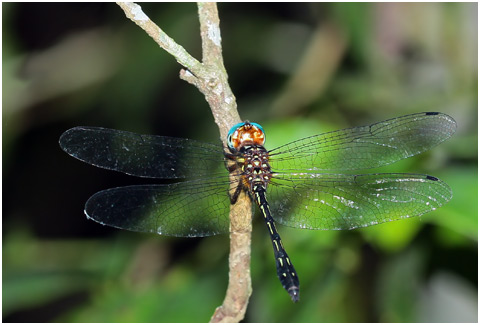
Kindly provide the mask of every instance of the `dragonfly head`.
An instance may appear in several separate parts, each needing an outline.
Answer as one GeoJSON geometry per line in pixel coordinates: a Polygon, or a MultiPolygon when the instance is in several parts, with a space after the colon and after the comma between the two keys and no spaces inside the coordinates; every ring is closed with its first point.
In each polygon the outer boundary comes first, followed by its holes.
{"type": "Polygon", "coordinates": [[[259,124],[247,121],[237,124],[232,127],[228,134],[227,141],[228,148],[232,151],[238,151],[242,146],[249,145],[259,145],[263,146],[265,142],[265,134],[263,128],[259,124]]]}

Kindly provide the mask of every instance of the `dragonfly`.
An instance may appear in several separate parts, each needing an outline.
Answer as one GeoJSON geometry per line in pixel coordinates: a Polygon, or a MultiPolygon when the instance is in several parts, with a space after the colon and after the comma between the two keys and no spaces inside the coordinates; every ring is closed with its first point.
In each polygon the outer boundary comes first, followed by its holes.
{"type": "Polygon", "coordinates": [[[456,132],[456,122],[451,116],[436,112],[426,112],[407,115],[367,125],[319,134],[293,141],[271,150],[264,148],[266,136],[261,125],[247,121],[233,126],[228,134],[227,145],[206,143],[189,139],[140,134],[98,127],[75,127],[64,132],[59,139],[60,148],[75,158],[98,167],[140,177],[177,181],[171,183],[128,186],[108,189],[98,192],[87,200],[84,211],[87,217],[101,224],[127,230],[179,237],[201,237],[229,233],[229,206],[235,204],[242,191],[258,207],[264,220],[272,242],[278,279],[295,303],[299,300],[300,288],[298,275],[284,247],[275,223],[291,227],[318,230],[349,230],[421,215],[441,207],[452,198],[452,191],[448,185],[436,177],[422,174],[390,173],[348,174],[343,172],[380,167],[425,152],[449,138],[456,132]]]}

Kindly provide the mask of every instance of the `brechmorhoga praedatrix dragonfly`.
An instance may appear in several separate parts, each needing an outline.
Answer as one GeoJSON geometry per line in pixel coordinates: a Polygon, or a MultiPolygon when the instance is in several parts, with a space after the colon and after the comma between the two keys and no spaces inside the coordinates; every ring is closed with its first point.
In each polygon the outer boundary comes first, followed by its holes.
{"type": "Polygon", "coordinates": [[[86,202],[85,211],[87,217],[102,224],[128,230],[182,237],[201,237],[229,232],[229,209],[243,190],[258,205],[272,240],[278,277],[294,302],[299,299],[299,281],[295,270],[284,248],[274,222],[291,227],[321,230],[353,229],[420,215],[436,209],[449,201],[452,196],[451,188],[436,177],[418,174],[381,173],[373,174],[354,174],[320,173],[326,171],[352,170],[379,167],[424,152],[452,136],[456,128],[455,120],[443,113],[419,113],[387,120],[370,125],[330,132],[300,139],[271,150],[264,149],[265,135],[260,124],[246,122],[235,125],[227,136],[228,150],[224,151],[221,145],[209,144],[181,138],[146,135],[95,127],[75,127],[65,132],[60,139],[60,147],[73,157],[95,166],[141,177],[183,180],[172,184],[140,185],[108,189],[95,194],[86,202]],[[231,177],[224,169],[225,165],[231,177]]]}

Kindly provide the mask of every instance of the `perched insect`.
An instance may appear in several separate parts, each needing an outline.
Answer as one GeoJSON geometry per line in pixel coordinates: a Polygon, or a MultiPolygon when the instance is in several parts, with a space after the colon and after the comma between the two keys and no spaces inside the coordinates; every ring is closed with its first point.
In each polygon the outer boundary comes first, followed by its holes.
{"type": "Polygon", "coordinates": [[[70,155],[92,165],[141,177],[183,180],[172,184],[139,185],[108,189],[95,194],[86,202],[85,211],[87,217],[102,224],[128,230],[182,237],[201,237],[229,232],[229,209],[243,190],[258,205],[272,240],[278,276],[282,285],[294,301],[299,300],[299,279],[292,263],[284,248],[274,222],[291,227],[324,230],[353,229],[420,215],[436,209],[448,202],[452,196],[451,188],[439,179],[430,175],[392,173],[358,174],[319,173],[319,171],[336,171],[374,168],[422,153],[452,136],[457,125],[450,116],[440,113],[416,113],[364,126],[325,133],[297,140],[271,150],[265,150],[265,132],[259,124],[247,122],[236,124],[229,132],[227,141],[228,153],[221,146],[187,139],[146,135],[95,127],[75,127],[65,132],[60,139],[60,147],[70,155]],[[219,169],[224,164],[229,173],[219,169]]]}

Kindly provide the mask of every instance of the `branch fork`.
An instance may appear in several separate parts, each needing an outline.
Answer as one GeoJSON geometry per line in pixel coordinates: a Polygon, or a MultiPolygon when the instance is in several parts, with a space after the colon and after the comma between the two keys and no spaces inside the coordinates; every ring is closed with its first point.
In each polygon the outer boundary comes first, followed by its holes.
{"type": "MultiPolygon", "coordinates": [[[[193,85],[203,93],[212,111],[215,121],[219,128],[221,137],[226,148],[225,140],[231,127],[242,121],[237,111],[236,100],[228,83],[228,76],[225,69],[222,54],[220,24],[216,3],[198,3],[198,12],[200,24],[200,33],[202,41],[202,63],[194,58],[180,45],[171,38],[146,15],[138,4],[127,2],[116,2],[124,11],[127,17],[140,27],[164,50],[173,56],[180,65],[184,67],[180,72],[180,78],[193,85]]],[[[230,245],[229,268],[229,283],[223,304],[216,309],[210,322],[237,322],[243,319],[251,292],[250,263],[251,229],[252,208],[251,201],[244,192],[238,199],[236,204],[231,206],[230,215],[230,245]]]]}

